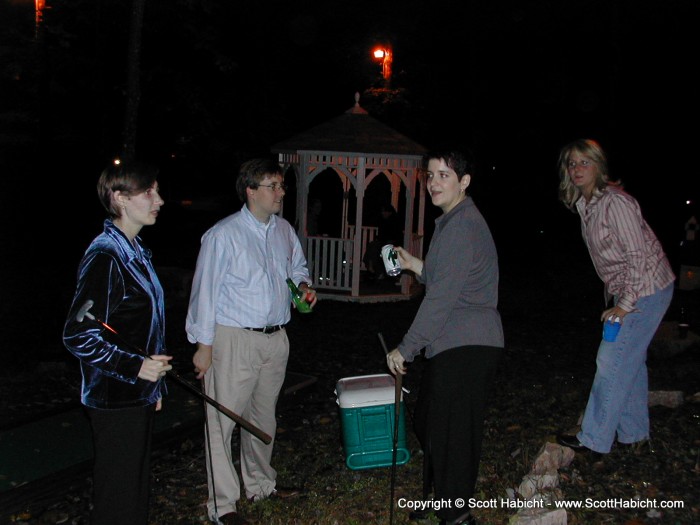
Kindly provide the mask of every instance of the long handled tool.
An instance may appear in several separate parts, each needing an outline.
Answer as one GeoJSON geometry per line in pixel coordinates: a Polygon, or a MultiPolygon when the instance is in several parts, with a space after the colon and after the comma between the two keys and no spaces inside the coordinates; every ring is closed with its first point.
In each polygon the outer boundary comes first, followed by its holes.
{"type": "MultiPolygon", "coordinates": [[[[395,388],[394,411],[394,425],[393,442],[390,489],[390,512],[389,525],[393,524],[394,495],[395,491],[395,484],[397,460],[397,452],[399,432],[400,410],[400,406],[402,391],[402,374],[397,371],[395,375],[395,388]]],[[[388,355],[388,349],[381,333],[377,333],[386,355],[388,355]]]]}
{"type": "MultiPolygon", "coordinates": [[[[215,483],[215,477],[213,473],[213,466],[209,425],[208,410],[205,402],[203,405],[204,413],[205,427],[208,461],[208,469],[210,473],[212,488],[212,493],[214,496],[214,514],[213,518],[218,522],[219,522],[218,506],[216,497],[217,495],[215,483]]],[[[204,376],[201,381],[202,392],[206,392],[204,376]]]]}
{"type": "MultiPolygon", "coordinates": [[[[195,395],[201,398],[215,408],[238,424],[244,429],[262,441],[266,444],[271,443],[272,439],[269,435],[251,423],[196,388],[196,387],[180,376],[174,370],[170,370],[165,373],[186,388],[195,395]]],[[[122,338],[116,330],[89,312],[95,301],[89,299],[80,309],[75,317],[78,322],[82,322],[86,318],[102,326],[114,334],[125,344],[134,349],[139,353],[150,359],[150,357],[145,351],[122,338]]]]}

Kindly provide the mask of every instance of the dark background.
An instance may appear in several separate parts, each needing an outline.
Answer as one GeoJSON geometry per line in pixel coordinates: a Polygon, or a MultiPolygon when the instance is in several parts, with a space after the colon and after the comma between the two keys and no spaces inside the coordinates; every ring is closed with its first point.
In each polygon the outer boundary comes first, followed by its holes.
{"type": "MultiPolygon", "coordinates": [[[[335,116],[353,106],[355,91],[370,114],[427,147],[473,147],[480,163],[471,191],[494,232],[504,272],[525,259],[541,259],[542,272],[558,270],[563,251],[573,258],[586,257],[576,218],[557,201],[556,156],[569,140],[586,136],[598,140],[609,153],[612,172],[638,200],[677,270],[681,261],[685,220],[697,210],[697,38],[698,4],[695,0],[649,0],[329,1],[150,0],[146,2],[141,59],[141,95],[136,154],[161,166],[160,183],[167,201],[157,225],[142,231],[159,266],[193,267],[201,233],[218,218],[237,209],[233,181],[241,160],[269,152],[271,145],[335,116]],[[376,44],[391,44],[394,55],[391,85],[384,84],[370,52],[376,44]]],[[[8,348],[56,345],[79,259],[105,218],[93,191],[100,171],[122,150],[130,2],[119,0],[49,1],[38,26],[32,0],[0,0],[0,173],[2,177],[0,293],[2,297],[0,336],[8,348]],[[29,334],[9,319],[31,317],[37,329],[29,334]]],[[[428,231],[436,212],[429,204],[428,231]]]]}

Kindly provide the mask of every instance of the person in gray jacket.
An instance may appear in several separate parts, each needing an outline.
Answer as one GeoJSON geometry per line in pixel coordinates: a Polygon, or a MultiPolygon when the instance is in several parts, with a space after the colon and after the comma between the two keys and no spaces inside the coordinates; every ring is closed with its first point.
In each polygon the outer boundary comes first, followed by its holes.
{"type": "Polygon", "coordinates": [[[424,452],[423,485],[425,499],[432,491],[434,500],[451,502],[435,511],[442,524],[476,524],[468,505],[459,505],[457,501],[468,502],[474,492],[479,467],[488,394],[503,352],[504,340],[500,315],[497,308],[499,274],[497,253],[491,233],[483,217],[466,191],[475,172],[471,155],[458,152],[437,152],[426,155],[427,188],[432,202],[444,212],[437,220],[425,262],[397,246],[401,268],[414,272],[419,281],[425,284],[425,296],[410,328],[398,346],[387,355],[387,364],[392,374],[406,374],[405,362],[411,362],[423,351],[427,362],[423,374],[414,419],[415,430],[424,452]]]}

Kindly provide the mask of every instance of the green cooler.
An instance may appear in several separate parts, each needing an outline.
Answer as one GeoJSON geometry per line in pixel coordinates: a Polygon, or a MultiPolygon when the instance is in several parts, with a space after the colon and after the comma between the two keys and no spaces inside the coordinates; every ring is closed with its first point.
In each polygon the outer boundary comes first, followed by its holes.
{"type": "MultiPolygon", "coordinates": [[[[395,412],[395,380],[389,373],[343,378],[337,382],[335,391],[340,410],[344,450],[347,466],[354,470],[391,466],[392,461],[395,412]]],[[[410,453],[406,447],[405,412],[402,392],[400,408],[396,461],[397,464],[405,464],[410,458],[410,453]]]]}

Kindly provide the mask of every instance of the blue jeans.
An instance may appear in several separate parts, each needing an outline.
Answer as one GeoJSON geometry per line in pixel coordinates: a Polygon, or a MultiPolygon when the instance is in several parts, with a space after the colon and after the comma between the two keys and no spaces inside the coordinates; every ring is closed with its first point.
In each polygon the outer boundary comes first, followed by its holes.
{"type": "Polygon", "coordinates": [[[601,453],[608,453],[616,437],[620,443],[635,443],[649,438],[647,349],[670,304],[673,293],[673,283],[665,288],[638,300],[636,306],[637,310],[626,315],[615,342],[601,341],[596,360],[597,369],[583,419],[581,429],[577,436],[581,443],[591,450],[601,453]]]}

